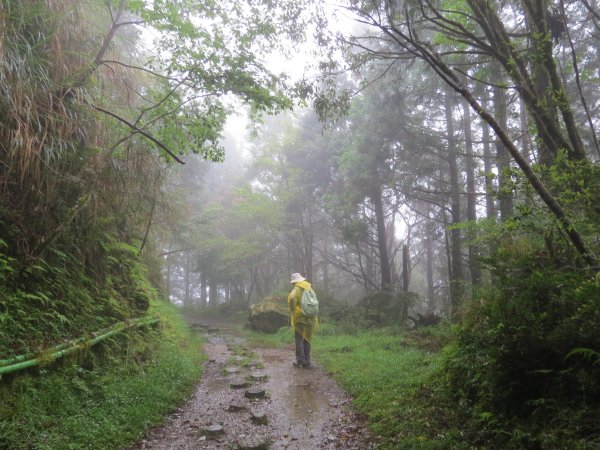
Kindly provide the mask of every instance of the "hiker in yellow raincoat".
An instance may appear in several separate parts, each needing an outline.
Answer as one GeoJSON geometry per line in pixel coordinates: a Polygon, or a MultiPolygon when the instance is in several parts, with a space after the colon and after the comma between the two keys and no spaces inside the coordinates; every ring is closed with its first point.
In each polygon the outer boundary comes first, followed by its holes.
{"type": "Polygon", "coordinates": [[[296,362],[292,363],[296,367],[310,367],[310,356],[312,336],[318,322],[317,317],[306,317],[302,312],[300,306],[300,302],[304,289],[311,289],[311,285],[300,273],[294,273],[291,277],[290,283],[295,286],[288,296],[288,305],[291,312],[291,324],[295,332],[295,340],[296,362]]]}

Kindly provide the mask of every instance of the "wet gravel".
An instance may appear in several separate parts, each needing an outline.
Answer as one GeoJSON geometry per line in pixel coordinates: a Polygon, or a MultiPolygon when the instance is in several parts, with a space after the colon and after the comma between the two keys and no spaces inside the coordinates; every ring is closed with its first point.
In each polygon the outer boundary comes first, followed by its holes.
{"type": "Polygon", "coordinates": [[[332,378],[317,364],[308,369],[293,367],[293,348],[279,349],[249,348],[246,342],[227,330],[206,327],[209,331],[205,350],[208,356],[203,377],[192,397],[165,421],[164,425],[152,430],[130,450],[145,449],[175,450],[198,449],[347,449],[373,449],[373,438],[366,430],[362,418],[352,410],[349,397],[340,389],[332,378]],[[259,395],[264,390],[264,397],[259,395]]]}

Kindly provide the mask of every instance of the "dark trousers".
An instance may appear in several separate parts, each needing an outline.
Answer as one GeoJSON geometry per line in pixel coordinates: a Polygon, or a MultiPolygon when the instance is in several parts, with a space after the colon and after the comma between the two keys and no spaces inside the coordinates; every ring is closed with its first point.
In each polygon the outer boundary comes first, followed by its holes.
{"type": "Polygon", "coordinates": [[[311,345],[308,341],[304,339],[300,333],[295,332],[295,345],[296,357],[297,363],[302,364],[310,364],[310,357],[311,345]]]}

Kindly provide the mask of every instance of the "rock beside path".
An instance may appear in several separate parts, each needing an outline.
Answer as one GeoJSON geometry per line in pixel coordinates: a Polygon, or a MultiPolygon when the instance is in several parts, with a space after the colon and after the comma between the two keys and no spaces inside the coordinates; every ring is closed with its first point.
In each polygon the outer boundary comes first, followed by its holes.
{"type": "Polygon", "coordinates": [[[266,393],[264,389],[258,388],[252,388],[245,391],[245,397],[251,399],[257,399],[265,397],[266,393]]]}
{"type": "Polygon", "coordinates": [[[242,437],[238,440],[237,450],[267,450],[269,447],[269,441],[268,436],[264,435],[252,435],[248,436],[242,437]]]}
{"type": "Polygon", "coordinates": [[[246,405],[239,403],[230,403],[228,407],[228,411],[231,412],[237,412],[246,411],[247,409],[246,405]]]}
{"type": "Polygon", "coordinates": [[[224,429],[221,425],[217,424],[213,424],[204,428],[203,433],[208,437],[216,437],[221,435],[225,433],[224,429]]]}
{"type": "Polygon", "coordinates": [[[235,379],[230,382],[230,387],[233,389],[241,389],[249,387],[251,383],[243,379],[235,379]]]}
{"type": "Polygon", "coordinates": [[[265,412],[265,411],[260,410],[256,410],[251,412],[251,419],[253,423],[260,425],[267,425],[268,423],[268,418],[265,412]]]}
{"type": "Polygon", "coordinates": [[[252,329],[266,333],[276,333],[280,328],[289,324],[290,318],[290,313],[287,304],[287,297],[281,296],[272,296],[265,299],[259,303],[250,306],[248,320],[252,329]]]}

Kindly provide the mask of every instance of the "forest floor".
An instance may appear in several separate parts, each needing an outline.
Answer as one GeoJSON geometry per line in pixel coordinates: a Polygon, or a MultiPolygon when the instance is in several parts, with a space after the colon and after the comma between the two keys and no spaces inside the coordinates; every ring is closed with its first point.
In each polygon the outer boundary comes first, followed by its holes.
{"type": "Polygon", "coordinates": [[[349,397],[322,368],[318,363],[309,368],[293,367],[294,351],[292,345],[285,348],[262,348],[252,346],[232,328],[222,323],[207,320],[193,325],[208,335],[204,349],[208,358],[201,381],[191,398],[167,419],[163,425],[152,430],[130,450],[147,449],[302,449],[369,449],[374,447],[375,438],[366,430],[363,418],[352,410],[349,397]],[[261,394],[265,397],[249,398],[261,394]]]}

